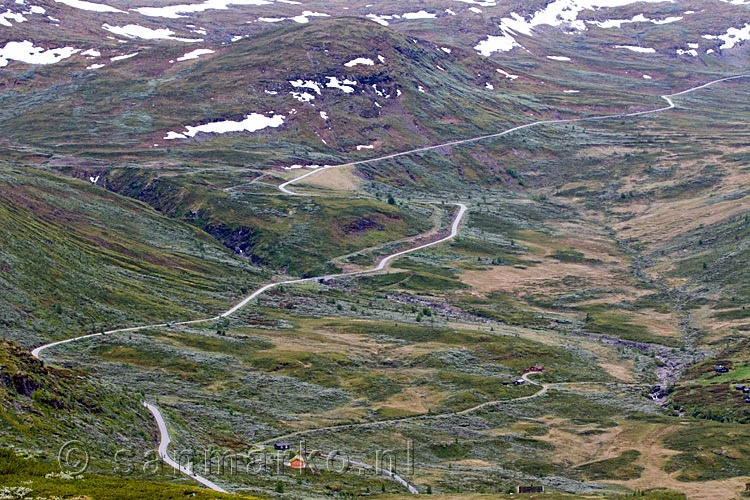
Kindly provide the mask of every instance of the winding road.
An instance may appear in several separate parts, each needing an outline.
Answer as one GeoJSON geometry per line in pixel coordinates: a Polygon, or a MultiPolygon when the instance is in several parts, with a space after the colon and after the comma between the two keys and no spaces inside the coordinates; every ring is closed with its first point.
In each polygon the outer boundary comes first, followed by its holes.
{"type": "MultiPolygon", "coordinates": [[[[628,113],[567,119],[543,120],[517,126],[495,133],[445,142],[440,144],[418,148],[373,158],[335,165],[326,166],[303,174],[279,185],[278,189],[287,195],[306,196],[288,189],[291,185],[311,176],[330,169],[367,164],[428,151],[501,137],[518,131],[536,126],[604,120],[640,116],[663,112],[675,108],[672,98],[686,94],[721,82],[750,77],[749,73],[714,80],[676,93],[659,96],[669,104],[657,109],[628,113]]],[[[438,240],[391,254],[380,261],[375,267],[365,270],[274,282],[263,286],[223,313],[213,317],[173,323],[164,323],[117,329],[80,336],[43,345],[32,350],[31,354],[36,358],[40,358],[41,353],[56,346],[80,340],[119,333],[132,332],[145,329],[196,324],[216,321],[230,316],[259,296],[269,290],[280,285],[301,283],[317,280],[329,280],[343,277],[369,274],[384,270],[389,263],[401,256],[436,245],[455,238],[467,209],[466,204],[455,202],[459,209],[452,222],[450,234],[438,240]]],[[[159,455],[169,465],[203,485],[215,491],[226,493],[221,487],[174,461],[168,454],[168,449],[171,439],[165,422],[158,408],[151,404],[144,402],[144,406],[151,412],[157,423],[160,435],[159,455]]],[[[486,402],[471,408],[450,414],[436,415],[432,417],[442,417],[467,414],[488,406],[538,397],[546,393],[551,386],[561,384],[538,384],[528,379],[528,374],[523,378],[530,383],[541,385],[541,389],[533,394],[509,400],[486,402]]],[[[397,420],[311,429],[290,434],[284,437],[292,437],[328,429],[343,429],[408,421],[430,416],[416,416],[397,420]]],[[[418,493],[417,489],[395,473],[381,469],[385,473],[404,486],[412,493],[418,493]]],[[[358,462],[350,462],[370,469],[372,466],[358,462]]]]}
{"type": "Polygon", "coordinates": [[[159,455],[162,459],[166,463],[182,473],[187,475],[206,487],[218,492],[224,493],[228,492],[209,480],[202,477],[193,472],[190,468],[182,465],[172,459],[168,454],[168,449],[171,439],[165,422],[159,409],[145,401],[143,404],[153,415],[157,423],[161,439],[158,449],[159,455]]]}
{"type": "Polygon", "coordinates": [[[424,420],[430,420],[465,415],[472,413],[485,408],[505,403],[522,401],[539,397],[547,393],[548,389],[562,384],[543,384],[533,381],[527,377],[535,372],[523,374],[522,379],[527,382],[542,387],[537,391],[532,394],[504,400],[495,400],[487,401],[469,408],[455,412],[416,415],[398,418],[351,424],[341,424],[302,430],[293,432],[263,441],[257,444],[264,445],[269,444],[275,441],[284,440],[284,441],[309,435],[320,432],[331,431],[351,430],[424,420]]]}

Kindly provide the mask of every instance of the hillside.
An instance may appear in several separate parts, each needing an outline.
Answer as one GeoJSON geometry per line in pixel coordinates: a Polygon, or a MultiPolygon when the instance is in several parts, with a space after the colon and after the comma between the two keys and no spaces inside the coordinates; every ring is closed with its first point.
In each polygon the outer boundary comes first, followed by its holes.
{"type": "Polygon", "coordinates": [[[479,56],[448,54],[432,43],[420,42],[368,21],[344,18],[270,30],[251,40],[241,40],[194,60],[179,64],[168,63],[182,55],[178,47],[155,47],[142,50],[134,58],[70,80],[70,63],[51,67],[49,76],[35,73],[6,95],[1,128],[8,140],[57,153],[85,152],[85,156],[105,158],[135,150],[138,158],[162,158],[173,148],[179,148],[182,159],[266,166],[335,162],[343,154],[357,153],[362,145],[380,151],[396,150],[454,137],[468,136],[490,128],[499,128],[520,118],[527,109],[542,113],[546,109],[515,93],[487,92],[487,82],[506,88],[505,80],[479,56]],[[241,121],[250,114],[261,130],[249,136],[199,134],[186,142],[186,127],[199,127],[210,122],[241,121]],[[341,42],[330,39],[330,32],[341,33],[341,42]],[[30,109],[20,105],[32,99],[37,103],[30,109]],[[346,66],[359,58],[369,63],[346,66]],[[85,121],[69,119],[75,115],[88,117],[85,121]],[[279,65],[278,54],[284,53],[284,63],[279,65]],[[272,125],[272,116],[280,116],[272,125]]]}
{"type": "Polygon", "coordinates": [[[143,481],[132,479],[119,479],[91,474],[74,475],[61,473],[55,468],[37,460],[21,456],[3,449],[0,453],[0,467],[3,471],[0,481],[0,491],[6,498],[22,500],[26,498],[52,499],[60,498],[60,494],[77,498],[83,497],[98,500],[133,500],[145,498],[172,500],[182,499],[186,496],[198,499],[251,499],[253,497],[219,494],[194,487],[174,485],[165,482],[143,481]]]}
{"type": "Polygon", "coordinates": [[[251,0],[172,2],[160,0],[19,0],[0,8],[0,405],[0,495],[22,498],[225,498],[320,500],[434,495],[447,500],[479,500],[514,493],[514,498],[659,499],[736,500],[750,483],[749,313],[750,161],[750,3],[738,0],[428,0],[397,2],[251,0]],[[59,474],[58,451],[70,439],[79,439],[91,454],[90,468],[80,478],[59,474]],[[134,469],[119,468],[119,448],[134,469]]]}
{"type": "Polygon", "coordinates": [[[2,428],[0,432],[4,446],[27,451],[38,459],[57,460],[58,451],[67,441],[76,440],[78,449],[88,451],[90,458],[90,471],[106,471],[112,467],[111,458],[120,448],[122,456],[135,457],[142,456],[155,442],[151,433],[142,431],[150,425],[150,417],[146,411],[141,409],[138,395],[128,393],[120,386],[103,382],[79,370],[45,366],[14,342],[3,340],[0,344],[0,397],[2,428]]]}
{"type": "Polygon", "coordinates": [[[90,333],[112,326],[132,326],[141,322],[188,319],[198,315],[212,315],[257,281],[257,270],[224,248],[210,236],[189,225],[165,218],[143,204],[98,188],[91,181],[79,181],[49,173],[4,167],[0,171],[0,228],[7,237],[0,251],[0,279],[4,292],[0,300],[4,336],[29,347],[51,338],[66,338],[77,332],[90,333]]]}

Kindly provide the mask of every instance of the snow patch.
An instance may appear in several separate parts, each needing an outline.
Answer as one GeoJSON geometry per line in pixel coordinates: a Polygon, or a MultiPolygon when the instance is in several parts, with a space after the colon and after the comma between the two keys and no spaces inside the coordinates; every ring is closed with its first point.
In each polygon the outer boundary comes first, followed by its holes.
{"type": "Polygon", "coordinates": [[[210,49],[196,49],[196,50],[189,52],[176,59],[179,63],[180,62],[188,60],[196,59],[203,55],[214,53],[214,51],[210,49]]]}
{"type": "Polygon", "coordinates": [[[655,49],[647,47],[634,46],[626,45],[615,45],[614,48],[618,48],[625,49],[635,52],[642,53],[656,53],[655,49]]]}
{"type": "Polygon", "coordinates": [[[568,57],[562,56],[546,56],[548,59],[557,61],[561,61],[566,62],[572,60],[568,57]]]}
{"type": "Polygon", "coordinates": [[[348,79],[340,80],[336,77],[325,77],[329,81],[325,84],[327,88],[337,88],[347,93],[353,93],[354,89],[352,86],[357,84],[357,82],[348,79]]]}
{"type": "Polygon", "coordinates": [[[113,57],[110,59],[113,63],[114,62],[131,58],[137,56],[140,52],[136,52],[134,53],[113,57]]]}
{"type": "Polygon", "coordinates": [[[3,48],[0,48],[0,67],[6,67],[11,59],[12,60],[34,65],[44,65],[57,63],[64,59],[68,58],[81,51],[78,49],[68,47],[45,49],[41,47],[34,46],[33,42],[29,41],[12,41],[7,43],[3,48]]]}
{"type": "Polygon", "coordinates": [[[702,37],[706,39],[718,39],[724,42],[719,48],[722,49],[731,49],[740,43],[745,40],[750,40],[750,23],[747,23],[741,28],[730,27],[725,34],[717,35],[703,35],[702,37]]]}
{"type": "Polygon", "coordinates": [[[63,4],[73,8],[89,11],[103,13],[126,13],[125,11],[103,4],[95,3],[82,0],[55,0],[55,2],[63,4]]]}
{"type": "Polygon", "coordinates": [[[309,11],[306,10],[301,14],[297,16],[284,18],[272,18],[262,17],[257,20],[261,22],[274,23],[290,20],[300,24],[304,24],[308,23],[310,17],[330,17],[328,14],[309,11]]]}
{"type": "Polygon", "coordinates": [[[136,38],[148,40],[165,39],[186,42],[200,42],[204,39],[187,39],[174,37],[174,32],[165,28],[153,29],[133,24],[122,26],[114,26],[107,24],[101,26],[105,30],[117,35],[124,36],[128,38],[136,38]]]}
{"type": "Polygon", "coordinates": [[[385,90],[380,90],[377,86],[377,84],[372,84],[372,87],[377,95],[380,97],[383,97],[387,99],[391,97],[391,93],[386,94],[385,90]]]}
{"type": "Polygon", "coordinates": [[[411,20],[418,19],[428,19],[435,18],[438,14],[431,13],[421,10],[417,12],[410,12],[402,14],[402,18],[411,20]]]}
{"type": "MultiPolygon", "coordinates": [[[[164,7],[144,7],[133,9],[137,12],[143,15],[151,17],[176,18],[185,17],[185,15],[201,12],[208,10],[224,10],[228,9],[230,5],[250,5],[254,6],[269,5],[273,2],[265,0],[207,0],[201,3],[173,5],[164,7]]],[[[64,0],[68,2],[74,0],[64,0]]]]}
{"type": "Polygon", "coordinates": [[[515,47],[521,47],[512,35],[506,33],[500,36],[489,35],[486,39],[479,42],[474,48],[477,52],[486,57],[489,57],[492,53],[501,51],[505,52],[509,51],[515,47]]]}
{"type": "Polygon", "coordinates": [[[496,71],[501,74],[505,76],[507,79],[514,80],[518,78],[520,76],[511,74],[499,68],[497,68],[496,71]]]}
{"type": "Polygon", "coordinates": [[[290,92],[293,98],[294,98],[300,102],[309,102],[315,99],[315,96],[307,92],[296,92],[292,91],[294,92],[290,92]]]}
{"type": "Polygon", "coordinates": [[[673,17],[668,17],[664,19],[660,20],[653,20],[652,18],[651,22],[658,25],[663,24],[667,24],[679,21],[684,18],[680,16],[675,16],[673,17]]]}
{"type": "Polygon", "coordinates": [[[493,7],[497,5],[496,1],[494,0],[453,0],[455,1],[469,4],[473,4],[486,7],[493,7]]]}
{"type": "Polygon", "coordinates": [[[243,132],[241,131],[253,132],[270,127],[275,128],[281,126],[284,122],[284,116],[275,114],[270,117],[257,113],[252,113],[245,116],[244,120],[240,121],[233,121],[229,120],[225,121],[213,122],[197,126],[186,126],[186,132],[180,133],[172,131],[168,132],[164,139],[169,140],[196,136],[199,133],[211,133],[220,134],[232,132],[243,132]]]}
{"type": "Polygon", "coordinates": [[[8,9],[4,14],[0,14],[0,25],[8,27],[13,27],[9,20],[12,20],[18,23],[23,22],[27,20],[21,13],[14,13],[8,9]]]}
{"type": "Polygon", "coordinates": [[[302,89],[306,88],[315,91],[319,96],[321,93],[321,89],[319,84],[311,80],[304,81],[301,79],[293,81],[288,81],[294,88],[302,88],[302,89]]]}
{"type": "Polygon", "coordinates": [[[372,59],[360,57],[351,60],[344,64],[345,67],[352,67],[358,65],[366,65],[370,66],[374,65],[374,63],[372,59]]]}
{"type": "Polygon", "coordinates": [[[695,57],[699,56],[698,55],[697,50],[693,49],[685,50],[681,49],[677,49],[676,52],[679,55],[689,55],[695,57]]]}
{"type": "Polygon", "coordinates": [[[535,27],[543,25],[557,26],[566,25],[575,30],[582,31],[586,30],[586,23],[578,18],[579,13],[585,10],[596,10],[602,8],[623,6],[642,1],[646,3],[658,3],[669,2],[673,0],[553,0],[542,9],[534,12],[528,19],[514,12],[508,17],[502,18],[499,27],[500,35],[489,35],[486,39],[481,41],[474,47],[480,54],[488,56],[497,51],[508,51],[521,46],[515,39],[517,32],[532,37],[532,32],[535,27]]]}
{"type": "Polygon", "coordinates": [[[388,21],[401,17],[397,15],[379,15],[370,13],[366,15],[366,17],[383,26],[390,26],[388,21]]]}
{"type": "Polygon", "coordinates": [[[642,14],[638,14],[629,19],[615,19],[603,21],[588,20],[585,22],[605,29],[610,28],[620,28],[623,24],[647,22],[659,25],[660,24],[666,24],[678,21],[682,19],[682,16],[669,17],[660,20],[658,19],[651,19],[642,14]]]}
{"type": "Polygon", "coordinates": [[[356,147],[357,151],[374,149],[374,145],[357,145],[356,147]]]}

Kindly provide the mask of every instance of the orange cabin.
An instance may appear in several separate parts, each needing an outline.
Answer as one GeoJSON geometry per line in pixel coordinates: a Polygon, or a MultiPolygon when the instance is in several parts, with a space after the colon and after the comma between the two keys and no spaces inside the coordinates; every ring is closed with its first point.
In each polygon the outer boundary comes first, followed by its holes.
{"type": "Polygon", "coordinates": [[[296,455],[290,462],[290,467],[296,469],[304,469],[305,466],[303,458],[298,455],[296,455]]]}

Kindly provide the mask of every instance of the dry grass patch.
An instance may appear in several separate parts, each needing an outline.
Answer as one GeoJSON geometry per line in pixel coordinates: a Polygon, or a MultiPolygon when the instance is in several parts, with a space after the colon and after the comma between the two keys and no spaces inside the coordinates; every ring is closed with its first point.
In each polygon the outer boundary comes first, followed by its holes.
{"type": "Polygon", "coordinates": [[[509,293],[525,292],[534,293],[566,292],[572,288],[561,283],[564,278],[573,277],[580,279],[585,279],[590,287],[608,288],[616,284],[621,288],[624,275],[622,271],[611,265],[601,264],[594,265],[588,264],[552,261],[548,259],[541,263],[524,269],[507,266],[491,266],[484,270],[466,271],[460,275],[460,280],[474,289],[483,293],[498,291],[509,293]]]}
{"type": "Polygon", "coordinates": [[[632,219],[616,224],[615,227],[622,238],[635,239],[652,247],[657,247],[662,242],[674,239],[685,233],[696,229],[700,226],[714,224],[750,209],[750,196],[735,200],[731,200],[709,204],[708,195],[687,200],[660,201],[656,200],[639,210],[637,206],[629,205],[629,211],[636,216],[632,219]]]}
{"type": "Polygon", "coordinates": [[[645,467],[640,478],[623,481],[608,480],[603,482],[622,485],[632,489],[644,489],[651,488],[656,485],[684,493],[692,500],[728,500],[737,498],[744,489],[750,478],[744,477],[737,477],[724,480],[717,480],[697,482],[683,482],[673,478],[679,473],[669,474],[664,471],[663,467],[668,458],[678,453],[663,446],[663,439],[681,427],[677,425],[651,424],[636,423],[624,425],[622,431],[618,432],[610,446],[604,451],[604,455],[615,456],[628,449],[638,449],[642,454],[635,464],[645,467]]]}
{"type": "Polygon", "coordinates": [[[679,319],[673,314],[660,313],[650,310],[642,313],[632,312],[628,312],[629,321],[636,325],[640,325],[646,327],[652,333],[658,336],[680,338],[681,334],[679,327],[679,319]]]}
{"type": "Polygon", "coordinates": [[[418,387],[407,387],[400,393],[390,397],[384,402],[382,406],[403,410],[416,413],[427,413],[429,409],[434,409],[450,394],[446,391],[441,391],[436,388],[416,386],[418,387]]]}
{"type": "Polygon", "coordinates": [[[604,451],[610,444],[616,433],[616,428],[606,430],[600,433],[584,433],[595,428],[590,425],[584,426],[566,427],[553,427],[549,429],[548,433],[542,436],[538,436],[535,438],[555,445],[554,457],[557,462],[566,466],[576,466],[586,463],[612,457],[604,455],[604,451]]]}
{"type": "Polygon", "coordinates": [[[344,167],[332,168],[310,176],[302,181],[305,184],[319,188],[343,191],[355,191],[359,189],[362,179],[355,175],[356,168],[352,166],[346,166],[344,167]]]}
{"type": "Polygon", "coordinates": [[[624,360],[616,364],[615,363],[601,362],[599,364],[609,375],[625,383],[635,383],[635,378],[633,373],[634,365],[635,365],[633,360],[624,360]]]}

